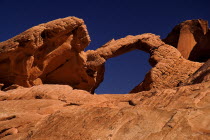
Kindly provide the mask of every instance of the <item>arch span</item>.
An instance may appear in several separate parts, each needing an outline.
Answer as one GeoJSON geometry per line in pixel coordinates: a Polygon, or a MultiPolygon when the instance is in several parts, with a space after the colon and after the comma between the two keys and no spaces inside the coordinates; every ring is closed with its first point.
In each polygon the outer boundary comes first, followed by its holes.
{"type": "Polygon", "coordinates": [[[104,64],[108,59],[118,56],[136,49],[141,50],[145,52],[150,54],[149,62],[153,68],[147,73],[143,81],[134,88],[130,93],[134,93],[142,91],[149,90],[153,88],[168,88],[175,87],[186,79],[199,68],[203,64],[195,62],[192,62],[183,58],[179,51],[175,48],[162,42],[159,36],[149,33],[135,36],[128,36],[124,38],[117,40],[112,40],[107,43],[101,47],[95,50],[90,50],[86,52],[87,58],[87,66],[91,69],[97,73],[96,78],[96,85],[94,89],[98,87],[98,86],[103,80],[104,70],[100,73],[102,68],[105,69],[104,64]]]}
{"type": "Polygon", "coordinates": [[[191,62],[183,58],[177,49],[162,42],[159,36],[149,33],[133,36],[128,36],[124,38],[116,40],[113,39],[101,47],[95,50],[91,50],[84,52],[85,47],[90,43],[90,38],[83,20],[75,17],[66,17],[68,18],[59,19],[33,27],[22,33],[6,41],[0,43],[0,82],[7,86],[15,84],[27,87],[42,84],[65,84],[77,89],[81,89],[93,93],[95,90],[103,80],[106,60],[118,56],[136,49],[141,50],[150,54],[149,62],[153,68],[149,71],[142,82],[134,88],[131,92],[137,92],[154,88],[167,88],[174,87],[186,79],[200,67],[202,63],[191,62]]]}

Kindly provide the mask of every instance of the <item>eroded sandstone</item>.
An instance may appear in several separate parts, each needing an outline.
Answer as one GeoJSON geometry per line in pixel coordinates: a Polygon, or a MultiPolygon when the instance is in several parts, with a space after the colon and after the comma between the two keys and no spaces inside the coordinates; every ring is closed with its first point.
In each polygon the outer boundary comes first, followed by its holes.
{"type": "Polygon", "coordinates": [[[84,53],[84,48],[89,44],[90,40],[84,21],[75,17],[67,17],[69,18],[60,19],[36,26],[7,41],[0,43],[0,55],[1,53],[0,62],[0,82],[4,84],[3,88],[9,87],[10,90],[12,85],[14,84],[26,87],[42,84],[64,84],[69,85],[75,89],[81,89],[93,93],[103,80],[105,68],[104,65],[107,59],[112,58],[136,49],[144,51],[150,54],[149,62],[153,67],[148,73],[143,81],[135,88],[130,92],[137,92],[147,90],[154,88],[166,88],[175,87],[180,83],[181,83],[197,70],[201,65],[203,64],[189,61],[183,58],[179,51],[161,41],[160,37],[150,33],[134,36],[128,36],[124,38],[116,40],[112,40],[96,50],[90,50],[84,53]]]}
{"type": "Polygon", "coordinates": [[[27,139],[31,140],[46,139],[50,139],[54,140],[59,139],[65,140],[72,139],[84,140],[89,139],[91,140],[98,139],[104,140],[109,139],[115,140],[152,139],[161,139],[165,140],[172,139],[190,139],[194,140],[199,139],[204,140],[209,138],[210,129],[209,126],[210,122],[209,117],[210,112],[209,108],[210,92],[210,82],[205,82],[205,83],[194,85],[168,89],[146,91],[133,94],[126,94],[122,95],[118,94],[114,95],[94,95],[88,94],[84,91],[75,92],[72,88],[66,85],[42,85],[16,90],[12,90],[5,92],[0,92],[0,108],[1,112],[0,121],[0,137],[5,140],[16,139],[27,139]]]}
{"type": "Polygon", "coordinates": [[[60,19],[36,26],[9,40],[0,43],[0,70],[0,82],[5,84],[5,88],[13,84],[16,84],[27,87],[44,83],[50,83],[67,84],[72,86],[75,88],[84,89],[91,92],[91,89],[94,84],[94,79],[89,77],[86,72],[86,69],[84,63],[84,55],[83,51],[85,47],[89,44],[90,40],[84,21],[75,17],[70,17],[66,18],[60,19]]]}
{"type": "Polygon", "coordinates": [[[183,85],[189,85],[201,83],[210,81],[210,59],[206,62],[194,73],[181,84],[183,85]]]}
{"type": "Polygon", "coordinates": [[[73,17],[60,19],[36,26],[26,31],[15,37],[0,44],[1,51],[0,66],[1,70],[0,77],[0,82],[4,83],[4,88],[16,84],[22,86],[28,87],[41,84],[55,83],[58,84],[67,84],[77,89],[83,89],[92,92],[96,89],[103,80],[104,72],[104,62],[108,59],[130,51],[136,49],[140,49],[147,52],[154,47],[159,46],[163,43],[158,36],[151,34],[147,34],[135,36],[131,36],[115,41],[110,42],[95,51],[90,51],[84,52],[84,48],[89,44],[90,40],[84,22],[80,19],[73,17]]]}
{"type": "MultiPolygon", "coordinates": [[[[117,40],[112,40],[96,50],[91,50],[84,52],[84,48],[89,44],[90,40],[83,20],[73,17],[69,17],[36,26],[9,40],[0,43],[0,87],[3,91],[0,90],[0,139],[5,140],[38,140],[42,139],[59,140],[57,139],[67,140],[71,139],[78,140],[128,140],[141,139],[148,140],[152,139],[173,140],[179,139],[204,140],[210,139],[210,77],[209,72],[210,64],[210,60],[204,63],[193,62],[186,59],[189,54],[189,48],[186,56],[181,53],[175,48],[161,41],[159,36],[150,33],[134,36],[130,36],[117,40]],[[100,95],[92,94],[103,80],[106,60],[136,49],[141,50],[150,54],[149,62],[153,67],[146,75],[144,81],[135,87],[131,92],[136,94],[116,94],[100,95]]],[[[188,32],[191,28],[191,20],[187,26],[185,22],[181,38],[181,48],[183,48],[183,38],[186,30],[188,43],[194,39],[197,31],[202,34],[209,35],[205,32],[206,22],[197,20],[192,34],[188,32]]],[[[198,40],[207,40],[202,43],[208,45],[208,37],[202,37],[198,40]]]]}
{"type": "Polygon", "coordinates": [[[184,58],[195,61],[199,62],[203,62],[207,61],[210,57],[209,55],[210,53],[209,44],[210,46],[209,37],[210,37],[209,34],[210,34],[208,25],[208,21],[200,19],[196,19],[198,20],[188,20],[183,22],[178,25],[176,25],[173,29],[163,41],[167,44],[171,45],[178,49],[181,53],[184,58]]]}

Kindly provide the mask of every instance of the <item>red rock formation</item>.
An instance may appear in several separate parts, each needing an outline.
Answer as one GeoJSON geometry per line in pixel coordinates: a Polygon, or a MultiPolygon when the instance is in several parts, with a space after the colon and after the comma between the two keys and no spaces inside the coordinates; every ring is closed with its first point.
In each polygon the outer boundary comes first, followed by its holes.
{"type": "Polygon", "coordinates": [[[179,50],[184,58],[191,60],[200,61],[205,61],[209,58],[210,58],[208,54],[210,53],[209,48],[210,43],[207,40],[208,37],[209,39],[209,35],[207,35],[209,31],[208,26],[208,22],[204,20],[200,19],[196,20],[189,20],[185,21],[174,27],[174,28],[168,36],[163,40],[165,43],[173,46],[179,50]],[[208,52],[204,52],[205,49],[208,52]],[[205,41],[205,42],[202,41],[206,40],[205,41]]]}
{"type": "Polygon", "coordinates": [[[159,37],[153,34],[145,34],[134,36],[130,36],[117,40],[112,40],[96,50],[90,50],[84,53],[84,48],[89,44],[90,40],[83,20],[73,17],[67,17],[69,18],[60,19],[36,26],[7,41],[0,43],[0,55],[1,53],[0,62],[0,82],[3,83],[5,87],[15,84],[27,87],[44,83],[45,84],[66,84],[72,86],[73,88],[85,90],[94,93],[95,90],[103,80],[104,72],[104,63],[108,59],[122,54],[137,49],[150,53],[150,64],[154,67],[146,76],[143,82],[130,92],[137,92],[154,88],[167,88],[176,87],[181,82],[186,79],[199,68],[202,64],[188,61],[181,57],[181,55],[177,50],[161,41],[159,37]]]}
{"type": "Polygon", "coordinates": [[[209,99],[210,85],[209,81],[205,83],[177,88],[157,90],[146,91],[134,94],[114,95],[96,95],[86,94],[86,91],[73,90],[71,87],[62,85],[43,85],[20,89],[12,90],[5,92],[0,92],[0,138],[7,140],[19,139],[28,140],[48,139],[53,140],[61,139],[66,140],[72,139],[85,140],[89,139],[91,140],[100,139],[104,140],[108,139],[119,140],[126,140],[143,139],[147,140],[154,139],[161,139],[165,140],[172,139],[189,139],[194,140],[198,139],[203,140],[210,139],[209,135],[210,131],[209,125],[210,123],[210,112],[209,108],[210,104],[209,99]]]}
{"type": "MultiPolygon", "coordinates": [[[[78,140],[93,140],[98,139],[105,140],[109,139],[118,140],[126,140],[143,139],[147,140],[160,139],[166,140],[171,139],[176,139],[205,140],[210,139],[210,108],[210,95],[210,60],[204,63],[193,62],[185,59],[177,49],[161,41],[159,37],[153,34],[145,34],[134,36],[130,36],[117,40],[112,40],[96,50],[83,51],[90,41],[84,22],[80,19],[73,17],[69,17],[36,26],[13,38],[7,41],[0,43],[0,83],[0,87],[6,91],[0,91],[0,139],[7,140],[19,139],[24,140],[38,140],[42,139],[59,140],[57,139],[67,140],[71,139],[78,140]],[[132,90],[132,94],[91,95],[89,92],[93,92],[96,87],[103,81],[104,65],[107,59],[126,53],[135,49],[139,49],[150,54],[149,62],[153,67],[145,77],[144,81],[132,90]],[[66,85],[53,85],[47,84],[35,86],[41,83],[49,83],[68,84],[66,85]],[[34,86],[29,88],[22,87],[18,85],[27,86],[34,86]]],[[[204,40],[203,45],[208,44],[208,37],[203,37],[199,40],[204,40]]],[[[192,35],[187,34],[189,40],[193,40],[192,35]]]]}
{"type": "MultiPolygon", "coordinates": [[[[92,66],[97,66],[99,67],[108,59],[122,54],[137,49],[144,51],[150,54],[150,63],[153,67],[148,73],[145,77],[144,81],[135,87],[130,93],[134,93],[142,91],[149,90],[153,88],[169,88],[176,87],[180,83],[181,83],[185,80],[199,68],[203,64],[195,62],[192,62],[183,58],[178,50],[173,47],[166,44],[161,41],[159,37],[153,34],[141,34],[143,35],[132,36],[128,36],[124,38],[117,40],[113,40],[109,42],[103,46],[94,51],[92,50],[86,52],[87,56],[87,64],[92,66]]],[[[93,71],[97,71],[96,69],[93,71]]],[[[100,73],[97,74],[100,75],[100,73]]]]}
{"type": "Polygon", "coordinates": [[[201,38],[199,42],[195,45],[190,54],[189,59],[190,60],[200,62],[204,62],[208,60],[209,58],[210,60],[210,28],[207,33],[203,36],[201,38]]]}
{"type": "Polygon", "coordinates": [[[190,85],[199,83],[208,82],[210,81],[210,59],[205,63],[203,64],[205,65],[203,65],[194,73],[187,79],[181,84],[183,85],[190,85]]]}
{"type": "Polygon", "coordinates": [[[95,82],[93,78],[91,78],[87,75],[85,66],[84,62],[85,56],[83,51],[85,47],[90,43],[90,39],[85,26],[84,21],[75,17],[67,17],[69,18],[60,19],[44,24],[39,25],[32,28],[9,40],[0,43],[0,55],[1,53],[0,62],[0,82],[1,82],[8,86],[12,84],[16,84],[27,87],[44,83],[55,83],[72,85],[75,88],[84,89],[90,91],[95,82]]]}

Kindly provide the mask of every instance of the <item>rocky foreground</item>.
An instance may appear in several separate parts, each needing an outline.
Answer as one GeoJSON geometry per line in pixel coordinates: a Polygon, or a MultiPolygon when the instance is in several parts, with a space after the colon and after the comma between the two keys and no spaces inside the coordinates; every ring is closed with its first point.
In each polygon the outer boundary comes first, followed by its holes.
{"type": "Polygon", "coordinates": [[[210,139],[210,45],[208,22],[204,20],[189,20],[177,25],[167,37],[166,39],[161,40],[159,36],[150,33],[134,36],[130,36],[117,40],[112,40],[96,50],[83,51],[90,42],[90,38],[83,20],[73,17],[60,19],[36,26],[6,41],[0,43],[0,139],[5,140],[78,140],[151,140],[157,139],[168,140],[205,140],[210,139]],[[132,94],[116,94],[98,95],[94,94],[94,90],[98,87],[103,80],[105,68],[105,62],[111,58],[136,49],[141,50],[150,54],[149,62],[153,68],[147,73],[144,80],[131,91],[132,94]]]}
{"type": "Polygon", "coordinates": [[[160,139],[169,140],[173,139],[186,140],[201,139],[205,140],[210,139],[210,82],[190,86],[186,86],[178,88],[148,91],[140,92],[135,94],[97,95],[93,95],[81,90],[73,90],[70,86],[62,85],[45,85],[35,86],[31,88],[25,88],[13,90],[6,92],[2,92],[0,98],[0,108],[1,112],[0,121],[0,136],[3,140],[24,139],[31,139],[38,140],[43,139],[56,140],[60,139],[85,140],[95,140],[99,139],[103,140],[107,140],[111,139],[116,140],[123,140],[160,139]]]}

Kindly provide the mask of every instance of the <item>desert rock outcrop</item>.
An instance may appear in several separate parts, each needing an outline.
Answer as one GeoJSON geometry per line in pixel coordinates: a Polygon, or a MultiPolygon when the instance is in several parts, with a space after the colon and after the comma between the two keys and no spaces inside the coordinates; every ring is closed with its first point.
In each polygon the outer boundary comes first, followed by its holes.
{"type": "Polygon", "coordinates": [[[147,90],[154,88],[166,88],[175,87],[180,83],[181,83],[197,70],[201,65],[203,64],[189,61],[183,58],[179,51],[171,46],[164,43],[160,38],[160,37],[150,33],[134,36],[128,36],[124,38],[116,40],[112,40],[96,50],[90,50],[84,53],[84,48],[89,44],[90,40],[84,21],[75,17],[67,17],[69,18],[60,19],[36,26],[7,41],[0,43],[0,83],[4,84],[3,89],[13,84],[15,84],[26,87],[42,84],[64,84],[69,85],[75,89],[81,89],[93,93],[95,90],[103,80],[105,68],[104,63],[108,59],[136,49],[144,51],[150,54],[150,63],[153,67],[146,76],[143,82],[130,92],[137,92],[147,90]]]}
{"type": "Polygon", "coordinates": [[[82,89],[89,91],[92,89],[90,89],[94,84],[94,79],[89,77],[86,72],[84,64],[84,57],[83,51],[85,47],[89,44],[90,40],[84,21],[75,17],[67,17],[69,18],[59,19],[45,24],[41,24],[32,28],[9,40],[0,43],[0,83],[4,83],[5,87],[15,84],[27,87],[44,83],[51,83],[66,84],[70,85],[75,88],[82,89]]]}
{"type": "Polygon", "coordinates": [[[210,41],[209,43],[210,34],[208,26],[208,22],[205,20],[199,19],[197,20],[188,20],[181,23],[173,28],[173,29],[165,39],[162,40],[165,42],[165,43],[173,46],[179,50],[184,58],[195,61],[199,62],[203,62],[207,61],[210,57],[209,55],[210,53],[210,41]]]}
{"type": "Polygon", "coordinates": [[[149,62],[154,67],[146,74],[144,81],[134,88],[131,92],[132,93],[148,90],[155,88],[167,88],[176,87],[180,83],[181,83],[185,80],[192,74],[200,67],[202,66],[202,63],[193,62],[188,60],[184,59],[178,50],[171,46],[166,44],[160,40],[159,36],[152,34],[141,34],[143,35],[132,36],[128,36],[124,38],[117,40],[112,40],[103,46],[94,51],[95,50],[91,50],[86,52],[87,56],[87,64],[94,66],[100,66],[108,59],[136,49],[144,51],[150,54],[150,58],[149,62]]]}
{"type": "Polygon", "coordinates": [[[209,58],[210,60],[210,29],[208,29],[208,31],[205,35],[201,37],[200,41],[196,44],[190,54],[189,59],[190,60],[200,62],[204,62],[208,60],[209,58]]]}
{"type": "Polygon", "coordinates": [[[80,140],[93,140],[98,139],[105,140],[109,139],[116,140],[122,140],[145,139],[147,140],[154,139],[173,140],[178,139],[182,140],[187,139],[195,140],[197,139],[204,140],[209,139],[210,128],[209,127],[210,121],[209,117],[210,111],[209,107],[210,105],[210,83],[206,81],[205,83],[175,88],[140,92],[135,94],[113,95],[95,95],[87,94],[86,91],[79,90],[73,90],[70,86],[64,85],[42,85],[26,88],[12,90],[5,92],[0,92],[0,108],[1,112],[0,121],[0,138],[3,140],[20,139],[25,140],[25,139],[30,140],[47,139],[54,140],[60,139],[65,140],[71,139],[80,140]]]}
{"type": "Polygon", "coordinates": [[[76,140],[151,140],[155,139],[170,140],[184,140],[188,139],[193,140],[206,140],[210,138],[210,59],[204,63],[195,62],[188,60],[196,49],[201,51],[195,58],[201,60],[207,59],[206,54],[202,52],[207,47],[201,47],[209,43],[207,27],[207,22],[200,20],[187,21],[177,26],[175,32],[181,30],[181,32],[174,36],[174,32],[168,36],[169,41],[168,45],[162,41],[159,36],[150,33],[134,36],[128,36],[124,38],[110,41],[98,49],[84,52],[84,48],[89,44],[90,40],[84,21],[75,17],[67,17],[69,18],[60,19],[36,26],[7,41],[0,43],[0,90],[0,123],[0,139],[5,140],[38,140],[42,139],[59,140],[67,140],[71,139],[76,140]],[[143,51],[150,54],[149,62],[153,68],[147,74],[142,82],[130,92],[136,94],[114,94],[100,95],[92,94],[103,80],[105,69],[105,62],[110,58],[126,53],[136,49],[143,51]],[[187,39],[186,47],[190,47],[185,51],[178,52],[184,48],[184,42],[183,42],[185,35],[187,39]],[[174,41],[171,45],[170,41],[174,41]],[[195,48],[192,44],[196,44],[195,48]],[[178,44],[178,51],[176,48],[178,44]]]}
{"type": "Polygon", "coordinates": [[[209,82],[210,80],[210,59],[205,63],[194,73],[187,79],[181,84],[183,85],[189,85],[201,83],[205,82],[209,82]]]}

